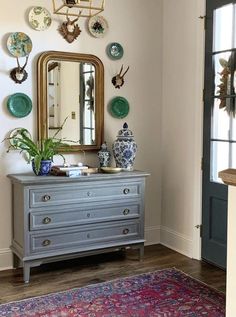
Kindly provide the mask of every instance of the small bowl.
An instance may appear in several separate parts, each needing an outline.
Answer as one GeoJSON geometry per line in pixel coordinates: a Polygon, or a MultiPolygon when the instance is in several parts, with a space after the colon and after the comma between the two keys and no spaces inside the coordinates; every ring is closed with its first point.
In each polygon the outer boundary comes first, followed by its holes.
{"type": "Polygon", "coordinates": [[[122,168],[114,167],[101,167],[102,172],[107,173],[118,173],[122,171],[122,168]]]}

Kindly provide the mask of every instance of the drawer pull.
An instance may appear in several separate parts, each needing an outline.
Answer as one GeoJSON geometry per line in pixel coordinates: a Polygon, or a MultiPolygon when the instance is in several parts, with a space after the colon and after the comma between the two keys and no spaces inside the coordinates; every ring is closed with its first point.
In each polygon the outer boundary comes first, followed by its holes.
{"type": "Polygon", "coordinates": [[[46,202],[50,200],[51,198],[51,196],[49,195],[44,195],[42,198],[43,201],[46,202]]]}
{"type": "Polygon", "coordinates": [[[92,192],[87,192],[87,196],[90,197],[92,196],[92,192]]]}
{"type": "Polygon", "coordinates": [[[87,238],[90,239],[90,234],[87,234],[87,238]]]}
{"type": "Polygon", "coordinates": [[[91,214],[89,213],[87,213],[87,218],[90,218],[91,216],[91,214]]]}
{"type": "Polygon", "coordinates": [[[123,191],[123,192],[125,195],[129,194],[130,190],[129,188],[125,188],[123,191]]]}
{"type": "Polygon", "coordinates": [[[129,233],[129,228],[128,230],[127,228],[123,230],[123,234],[126,235],[129,233]]]}
{"type": "Polygon", "coordinates": [[[42,246],[44,246],[45,247],[50,245],[51,243],[51,241],[47,239],[42,242],[42,246]]]}
{"type": "Polygon", "coordinates": [[[128,215],[130,212],[130,210],[129,209],[125,209],[123,212],[124,215],[128,215]]]}
{"type": "Polygon", "coordinates": [[[42,224],[47,224],[51,223],[51,218],[47,217],[45,217],[42,222],[44,223],[42,224]]]}

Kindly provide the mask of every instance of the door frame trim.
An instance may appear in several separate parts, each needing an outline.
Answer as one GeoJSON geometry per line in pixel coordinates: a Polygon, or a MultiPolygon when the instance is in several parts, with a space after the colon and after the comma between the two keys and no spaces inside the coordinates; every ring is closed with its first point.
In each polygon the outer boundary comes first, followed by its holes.
{"type": "MultiPolygon", "coordinates": [[[[195,127],[200,130],[195,132],[195,137],[194,141],[195,147],[195,159],[194,166],[197,166],[194,170],[194,176],[193,183],[195,188],[195,192],[193,204],[193,216],[192,237],[193,243],[192,258],[199,260],[201,260],[201,243],[200,230],[194,226],[202,224],[202,177],[201,164],[203,153],[203,120],[204,102],[203,98],[204,80],[205,54],[205,33],[204,24],[205,24],[203,19],[199,19],[199,23],[196,26],[196,53],[197,59],[195,60],[196,68],[195,88],[196,87],[195,111],[194,115],[195,119],[195,127]]],[[[206,0],[202,0],[197,2],[197,9],[198,17],[205,16],[206,12],[206,0]]]]}

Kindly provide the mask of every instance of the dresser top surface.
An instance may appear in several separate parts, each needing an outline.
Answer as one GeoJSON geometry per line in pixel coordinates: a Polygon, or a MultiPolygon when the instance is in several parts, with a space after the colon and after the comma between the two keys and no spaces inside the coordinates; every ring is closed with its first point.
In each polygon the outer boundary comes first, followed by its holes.
{"type": "Polygon", "coordinates": [[[46,184],[67,183],[82,182],[103,180],[105,181],[119,179],[130,179],[140,177],[146,177],[150,175],[151,174],[141,171],[132,171],[128,172],[125,171],[115,174],[102,173],[92,174],[84,176],[73,177],[61,176],[36,176],[35,174],[31,173],[12,174],[6,175],[14,182],[24,184],[46,184]]]}

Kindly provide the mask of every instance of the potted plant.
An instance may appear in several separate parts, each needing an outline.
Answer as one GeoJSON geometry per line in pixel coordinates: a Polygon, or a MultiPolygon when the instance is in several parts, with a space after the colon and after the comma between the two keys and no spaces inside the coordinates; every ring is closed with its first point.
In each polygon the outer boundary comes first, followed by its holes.
{"type": "Polygon", "coordinates": [[[28,163],[32,162],[32,166],[33,170],[36,175],[45,175],[49,174],[51,167],[52,162],[55,155],[61,155],[65,163],[65,158],[60,152],[62,146],[70,146],[61,139],[56,137],[59,132],[62,128],[61,126],[56,133],[52,136],[36,142],[33,141],[27,129],[21,128],[17,129],[13,135],[6,139],[10,141],[10,145],[8,148],[7,152],[13,149],[21,150],[20,151],[21,154],[23,152],[27,154],[27,159],[28,163]]]}

